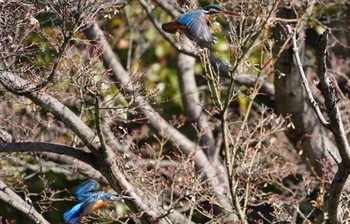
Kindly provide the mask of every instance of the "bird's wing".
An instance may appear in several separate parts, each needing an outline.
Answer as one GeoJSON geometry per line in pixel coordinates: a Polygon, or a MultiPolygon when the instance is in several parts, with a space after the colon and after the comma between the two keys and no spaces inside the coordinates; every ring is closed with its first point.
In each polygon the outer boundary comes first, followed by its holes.
{"type": "Polygon", "coordinates": [[[65,212],[63,217],[64,217],[65,222],[69,224],[80,224],[81,220],[81,216],[83,212],[84,206],[83,208],[83,203],[79,203],[66,212],[65,212]]]}
{"type": "Polygon", "coordinates": [[[174,34],[178,31],[179,27],[179,25],[174,21],[173,21],[166,23],[162,24],[162,29],[167,32],[170,33],[174,34]]]}
{"type": "Polygon", "coordinates": [[[201,9],[196,9],[198,10],[192,10],[180,15],[173,21],[175,21],[179,24],[183,25],[187,27],[189,27],[194,20],[199,17],[201,17],[202,13],[201,9]]]}
{"type": "Polygon", "coordinates": [[[75,192],[75,198],[80,201],[83,201],[90,197],[94,194],[97,193],[96,186],[97,188],[97,182],[93,180],[88,180],[78,187],[77,188],[75,192]]]}
{"type": "Polygon", "coordinates": [[[213,43],[214,42],[214,38],[209,28],[207,19],[200,10],[193,10],[181,15],[180,15],[178,19],[177,20],[178,23],[186,26],[185,34],[191,39],[195,41],[201,46],[206,47],[213,43]]]}

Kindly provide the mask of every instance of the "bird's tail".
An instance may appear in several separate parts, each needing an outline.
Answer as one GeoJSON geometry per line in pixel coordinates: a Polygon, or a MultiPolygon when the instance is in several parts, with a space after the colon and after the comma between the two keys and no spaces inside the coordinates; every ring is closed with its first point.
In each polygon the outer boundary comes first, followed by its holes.
{"type": "Polygon", "coordinates": [[[173,21],[170,22],[162,24],[162,29],[166,32],[174,34],[178,31],[178,25],[173,21]]]}
{"type": "Polygon", "coordinates": [[[71,224],[80,224],[81,222],[81,215],[83,211],[83,203],[79,203],[69,210],[68,211],[64,213],[64,219],[66,223],[71,224]]]}

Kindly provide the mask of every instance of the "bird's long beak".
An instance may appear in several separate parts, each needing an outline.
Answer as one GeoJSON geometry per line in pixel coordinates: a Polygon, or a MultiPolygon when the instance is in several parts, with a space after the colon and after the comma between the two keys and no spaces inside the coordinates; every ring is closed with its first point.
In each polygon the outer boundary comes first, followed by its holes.
{"type": "Polygon", "coordinates": [[[234,16],[240,16],[240,14],[226,10],[222,10],[222,13],[227,15],[234,16]]]}
{"type": "Polygon", "coordinates": [[[128,196],[121,196],[122,199],[135,200],[135,198],[128,196]]]}

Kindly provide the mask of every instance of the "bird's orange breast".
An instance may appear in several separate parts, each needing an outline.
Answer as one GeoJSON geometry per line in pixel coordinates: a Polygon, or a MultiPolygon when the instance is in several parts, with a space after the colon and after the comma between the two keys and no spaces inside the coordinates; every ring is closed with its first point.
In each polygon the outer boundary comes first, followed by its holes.
{"type": "Polygon", "coordinates": [[[104,201],[100,198],[98,198],[92,208],[92,211],[95,211],[101,208],[102,207],[106,206],[110,201],[108,200],[104,201]]]}

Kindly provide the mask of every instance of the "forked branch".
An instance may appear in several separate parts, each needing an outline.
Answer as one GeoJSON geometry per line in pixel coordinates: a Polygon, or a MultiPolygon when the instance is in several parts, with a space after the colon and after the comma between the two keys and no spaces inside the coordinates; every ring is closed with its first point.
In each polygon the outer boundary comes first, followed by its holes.
{"type": "Polygon", "coordinates": [[[346,136],[340,112],[337,104],[339,100],[337,96],[335,87],[332,84],[333,80],[330,79],[327,74],[326,61],[326,56],[327,54],[326,49],[328,42],[329,29],[322,34],[320,36],[317,42],[317,74],[319,78],[319,82],[318,87],[322,94],[325,100],[325,104],[329,121],[326,121],[313,97],[304,72],[298,52],[298,48],[295,33],[291,27],[287,24],[288,31],[292,41],[294,54],[302,80],[310,101],[323,125],[324,125],[330,130],[331,130],[335,138],[336,144],[341,158],[341,162],[339,162],[335,159],[338,165],[338,170],[332,182],[332,184],[327,194],[327,199],[326,206],[329,218],[326,222],[331,223],[342,223],[341,195],[350,172],[350,147],[348,142],[346,136]]]}

